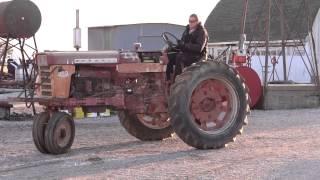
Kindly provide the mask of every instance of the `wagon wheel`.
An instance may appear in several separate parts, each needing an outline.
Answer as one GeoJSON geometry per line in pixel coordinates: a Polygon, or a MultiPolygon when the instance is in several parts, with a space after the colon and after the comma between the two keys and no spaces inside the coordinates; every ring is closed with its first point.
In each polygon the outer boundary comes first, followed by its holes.
{"type": "Polygon", "coordinates": [[[53,154],[63,154],[67,152],[71,147],[73,143],[75,135],[75,125],[72,117],[69,115],[65,113],[61,112],[57,112],[52,115],[52,116],[48,123],[47,127],[45,131],[45,144],[48,151],[53,154]]]}
{"type": "Polygon", "coordinates": [[[150,115],[146,114],[137,114],[131,113],[128,111],[120,111],[119,114],[119,118],[122,125],[126,130],[128,133],[137,138],[143,141],[153,141],[160,140],[171,137],[173,133],[173,131],[170,123],[168,114],[166,113],[159,113],[150,115]]]}

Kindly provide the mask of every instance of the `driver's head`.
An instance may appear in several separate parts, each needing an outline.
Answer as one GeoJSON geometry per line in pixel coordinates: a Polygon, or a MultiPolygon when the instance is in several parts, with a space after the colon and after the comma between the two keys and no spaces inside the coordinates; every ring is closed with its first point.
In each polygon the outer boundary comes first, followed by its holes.
{"type": "Polygon", "coordinates": [[[197,15],[195,14],[191,14],[189,18],[189,25],[190,29],[196,29],[199,23],[199,20],[197,15]]]}

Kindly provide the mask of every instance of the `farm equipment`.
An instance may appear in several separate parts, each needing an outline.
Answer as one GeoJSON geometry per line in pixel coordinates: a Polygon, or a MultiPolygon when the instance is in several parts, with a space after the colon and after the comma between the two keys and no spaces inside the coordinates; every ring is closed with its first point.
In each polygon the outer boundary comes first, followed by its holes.
{"type": "MultiPolygon", "coordinates": [[[[169,60],[167,54],[176,52],[164,51],[150,52],[136,50],[132,51],[52,52],[37,53],[36,59],[38,70],[38,80],[35,89],[39,88],[40,96],[33,98],[15,100],[37,102],[46,107],[45,111],[35,116],[33,127],[33,139],[38,150],[43,153],[54,154],[64,154],[71,148],[75,135],[75,124],[71,115],[60,111],[67,110],[71,111],[76,107],[82,107],[85,112],[104,112],[108,108],[118,111],[120,122],[127,132],[142,141],[155,141],[171,137],[174,132],[187,144],[198,149],[213,149],[225,147],[229,142],[234,141],[236,136],[242,133],[243,125],[247,124],[247,116],[250,110],[247,89],[245,84],[235,69],[222,62],[205,60],[186,68],[183,73],[175,78],[175,82],[171,84],[166,83],[166,64],[169,60]]],[[[164,33],[163,37],[171,48],[175,43],[169,40],[170,33],[164,33]]]]}

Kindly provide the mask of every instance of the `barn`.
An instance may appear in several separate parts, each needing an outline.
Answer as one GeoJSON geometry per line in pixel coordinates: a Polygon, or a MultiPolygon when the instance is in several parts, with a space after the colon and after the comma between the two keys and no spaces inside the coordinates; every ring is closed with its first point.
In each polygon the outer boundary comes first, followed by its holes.
{"type": "MultiPolygon", "coordinates": [[[[320,11],[319,13],[320,4],[320,0],[271,0],[271,6],[270,29],[270,55],[268,71],[270,75],[269,80],[284,80],[284,66],[279,57],[282,55],[281,42],[282,38],[281,31],[281,26],[279,5],[282,1],[284,15],[286,32],[284,37],[286,42],[286,57],[287,61],[286,66],[287,75],[290,80],[296,83],[312,83],[315,76],[315,59],[320,60],[320,11]],[[316,58],[312,54],[312,47],[310,47],[310,36],[311,34],[317,47],[313,48],[316,52],[316,58]],[[274,68],[271,64],[272,57],[279,59],[279,63],[274,68]],[[313,29],[311,33],[309,29],[313,29]]],[[[212,11],[205,24],[210,37],[209,49],[209,53],[215,57],[222,53],[227,47],[231,47],[232,49],[236,49],[240,38],[240,26],[242,17],[244,0],[221,0],[212,11]]],[[[265,27],[268,5],[266,0],[249,0],[245,32],[247,36],[247,45],[252,56],[252,66],[258,73],[263,80],[264,74],[264,58],[266,53],[264,43],[258,47],[248,45],[253,42],[264,42],[266,39],[266,27],[265,27]]]]}

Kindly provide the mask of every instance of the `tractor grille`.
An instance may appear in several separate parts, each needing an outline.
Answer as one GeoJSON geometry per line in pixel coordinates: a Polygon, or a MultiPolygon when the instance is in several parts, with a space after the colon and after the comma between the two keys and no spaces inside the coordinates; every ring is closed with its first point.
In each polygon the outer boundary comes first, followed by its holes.
{"type": "Polygon", "coordinates": [[[41,91],[41,95],[47,97],[52,97],[52,86],[51,82],[50,67],[48,66],[40,66],[39,69],[41,81],[41,86],[40,86],[41,91]]]}

